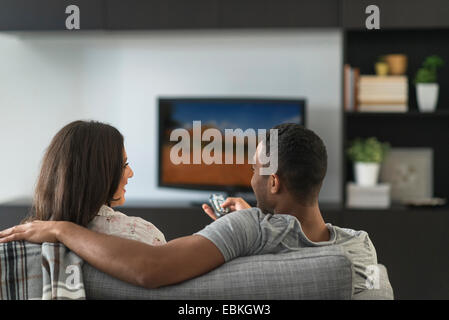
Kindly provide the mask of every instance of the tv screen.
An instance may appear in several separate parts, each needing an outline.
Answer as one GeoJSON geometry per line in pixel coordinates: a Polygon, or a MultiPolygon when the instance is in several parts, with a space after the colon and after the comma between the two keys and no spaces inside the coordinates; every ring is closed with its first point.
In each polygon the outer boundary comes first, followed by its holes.
{"type": "Polygon", "coordinates": [[[248,160],[248,138],[238,139],[239,131],[248,133],[247,129],[253,129],[256,135],[263,129],[268,130],[279,124],[286,123],[297,123],[305,126],[305,100],[270,99],[204,98],[160,98],[158,102],[159,108],[159,186],[205,190],[240,191],[250,191],[252,171],[251,165],[248,160]],[[244,162],[237,159],[238,143],[243,144],[240,150],[244,150],[244,162]],[[212,163],[202,156],[206,151],[216,159],[222,159],[212,163]],[[211,150],[211,142],[221,138],[220,148],[211,150]],[[225,153],[229,150],[226,145],[229,141],[233,144],[230,158],[226,159],[225,153]],[[208,129],[215,129],[216,136],[204,139],[208,129]],[[226,140],[225,135],[230,132],[236,133],[232,140],[226,140]],[[200,139],[196,150],[194,140],[195,132],[200,139]]]}

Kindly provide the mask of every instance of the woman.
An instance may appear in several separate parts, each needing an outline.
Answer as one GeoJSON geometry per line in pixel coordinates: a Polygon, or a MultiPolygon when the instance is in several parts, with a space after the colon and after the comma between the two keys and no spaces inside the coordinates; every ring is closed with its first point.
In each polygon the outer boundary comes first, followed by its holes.
{"type": "MultiPolygon", "coordinates": [[[[110,208],[125,202],[125,186],[134,173],[126,162],[126,153],[123,146],[123,137],[115,128],[101,123],[76,121],[63,128],[54,138],[45,155],[36,190],[32,213],[27,222],[0,232],[0,243],[17,240],[24,240],[35,243],[52,242],[60,242],[92,266],[120,280],[148,288],[153,288],[177,283],[201,275],[214,269],[225,262],[224,256],[214,243],[201,235],[192,235],[172,240],[166,244],[163,234],[151,224],[141,219],[128,217],[110,208]]],[[[232,210],[239,210],[250,207],[242,198],[228,198],[225,204],[232,210]]],[[[202,208],[211,218],[216,219],[213,210],[205,203],[202,208]]]]}
{"type": "Polygon", "coordinates": [[[138,217],[129,217],[111,208],[125,204],[126,186],[129,178],[133,177],[133,172],[128,163],[122,134],[115,128],[103,123],[92,121],[75,121],[62,128],[53,139],[44,156],[41,170],[36,187],[31,215],[23,222],[38,220],[69,221],[99,232],[139,241],[152,245],[160,245],[166,243],[165,237],[154,225],[138,217]]]}

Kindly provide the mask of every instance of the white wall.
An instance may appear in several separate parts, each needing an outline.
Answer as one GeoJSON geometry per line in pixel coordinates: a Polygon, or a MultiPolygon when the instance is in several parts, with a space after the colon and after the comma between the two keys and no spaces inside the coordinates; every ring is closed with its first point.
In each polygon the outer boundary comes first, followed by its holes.
{"type": "Polygon", "coordinates": [[[43,151],[57,130],[70,121],[78,119],[94,119],[110,123],[118,128],[125,136],[128,156],[135,175],[127,187],[128,199],[183,199],[202,200],[208,192],[177,191],[157,188],[157,135],[156,96],[223,96],[306,97],[308,101],[308,126],[319,134],[327,145],[329,157],[329,170],[321,196],[322,201],[338,201],[340,194],[340,123],[342,36],[338,30],[297,31],[173,31],[113,33],[102,32],[70,33],[32,33],[0,34],[0,179],[0,201],[18,197],[31,197],[43,151]]]}

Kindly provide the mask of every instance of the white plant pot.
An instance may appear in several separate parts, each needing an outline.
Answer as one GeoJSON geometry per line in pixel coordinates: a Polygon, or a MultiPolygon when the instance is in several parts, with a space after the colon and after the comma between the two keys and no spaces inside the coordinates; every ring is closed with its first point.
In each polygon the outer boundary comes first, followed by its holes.
{"type": "Polygon", "coordinates": [[[377,185],[380,168],[380,163],[357,162],[354,164],[355,172],[355,181],[357,185],[364,186],[374,186],[377,185]]]}
{"type": "Polygon", "coordinates": [[[438,102],[439,86],[437,83],[418,83],[416,86],[416,92],[419,110],[422,112],[431,112],[435,111],[438,102]]]}

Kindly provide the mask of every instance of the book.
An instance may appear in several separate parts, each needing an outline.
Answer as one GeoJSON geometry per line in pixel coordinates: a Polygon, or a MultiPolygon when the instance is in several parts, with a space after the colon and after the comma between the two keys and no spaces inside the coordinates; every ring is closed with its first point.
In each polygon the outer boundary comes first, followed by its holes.
{"type": "Polygon", "coordinates": [[[358,100],[359,100],[359,104],[376,104],[389,103],[398,104],[403,103],[401,104],[406,104],[408,101],[407,97],[387,95],[372,95],[368,96],[364,95],[359,95],[358,100]]]}
{"type": "Polygon", "coordinates": [[[367,86],[359,85],[359,89],[361,94],[381,94],[392,95],[405,96],[405,98],[408,94],[408,86],[395,87],[386,85],[386,86],[371,87],[367,86]]]}
{"type": "Polygon", "coordinates": [[[358,82],[358,90],[357,99],[359,107],[359,111],[366,112],[406,112],[408,109],[408,80],[406,76],[387,76],[365,75],[360,75],[358,82]]]}
{"type": "Polygon", "coordinates": [[[362,75],[364,76],[360,76],[360,82],[363,83],[407,83],[408,79],[407,76],[399,75],[401,76],[390,76],[392,75],[387,76],[367,75],[362,75]]]}
{"type": "Polygon", "coordinates": [[[357,110],[358,100],[358,87],[360,72],[360,68],[353,68],[348,64],[344,64],[344,93],[343,102],[345,111],[352,111],[357,110]]]}
{"type": "Polygon", "coordinates": [[[392,101],[380,100],[378,101],[365,101],[360,104],[362,106],[367,106],[384,105],[395,105],[393,106],[407,105],[407,101],[392,101]]]}
{"type": "Polygon", "coordinates": [[[359,108],[359,112],[407,112],[408,110],[408,105],[402,105],[387,104],[383,105],[360,105],[359,108]]]}
{"type": "Polygon", "coordinates": [[[349,106],[350,86],[350,74],[351,68],[349,64],[345,64],[344,67],[344,110],[347,111],[351,111],[349,106]]]}
{"type": "Polygon", "coordinates": [[[408,91],[408,87],[406,86],[397,87],[391,86],[375,86],[377,87],[372,86],[368,86],[360,85],[359,83],[359,88],[362,93],[373,94],[385,93],[389,94],[406,95],[408,91]]]}
{"type": "Polygon", "coordinates": [[[353,110],[356,111],[358,110],[359,101],[361,101],[358,99],[359,93],[359,89],[360,69],[358,68],[353,68],[353,92],[353,110]]]}

